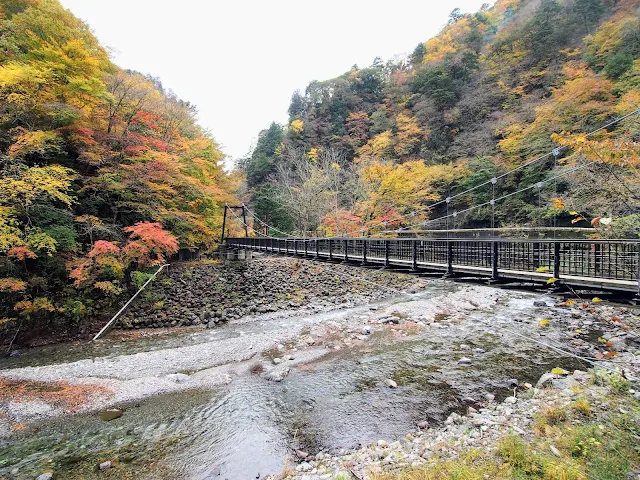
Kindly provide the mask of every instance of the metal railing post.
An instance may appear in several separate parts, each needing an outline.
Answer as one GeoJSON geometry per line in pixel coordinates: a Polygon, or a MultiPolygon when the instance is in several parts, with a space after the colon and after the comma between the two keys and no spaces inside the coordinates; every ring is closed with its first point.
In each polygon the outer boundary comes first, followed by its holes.
{"type": "Polygon", "coordinates": [[[360,263],[364,266],[367,265],[367,240],[363,239],[362,242],[362,252],[361,250],[362,256],[362,263],[360,263]]]}
{"type": "Polygon", "coordinates": [[[390,265],[390,240],[385,240],[384,244],[385,250],[384,264],[384,268],[388,268],[390,265]]]}
{"type": "Polygon", "coordinates": [[[333,254],[332,250],[333,244],[333,240],[331,239],[328,240],[329,248],[329,257],[328,255],[329,260],[332,260],[333,258],[333,254]]]}
{"type": "Polygon", "coordinates": [[[348,254],[348,241],[346,238],[344,241],[344,262],[348,262],[349,261],[348,254]]]}
{"type": "Polygon", "coordinates": [[[315,257],[316,259],[319,258],[319,241],[316,237],[315,242],[315,257]]]}
{"type": "Polygon", "coordinates": [[[491,280],[497,281],[499,278],[498,266],[499,258],[499,243],[496,241],[492,241],[492,255],[491,259],[492,267],[492,275],[491,280]]]}
{"type": "Polygon", "coordinates": [[[412,242],[412,271],[416,271],[418,270],[417,257],[418,247],[417,243],[418,241],[417,239],[413,239],[412,242]]]}
{"type": "Polygon", "coordinates": [[[451,241],[447,241],[447,264],[446,275],[452,275],[453,273],[453,244],[451,241]]]}
{"type": "Polygon", "coordinates": [[[554,243],[554,254],[553,273],[553,277],[559,280],[560,276],[560,243],[556,241],[554,243]]]}

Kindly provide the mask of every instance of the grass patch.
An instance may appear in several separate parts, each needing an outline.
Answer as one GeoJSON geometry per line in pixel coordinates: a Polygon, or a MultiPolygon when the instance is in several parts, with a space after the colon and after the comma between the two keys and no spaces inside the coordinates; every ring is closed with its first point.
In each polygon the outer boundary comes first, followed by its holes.
{"type": "Polygon", "coordinates": [[[572,409],[581,414],[587,416],[591,415],[592,409],[590,402],[586,398],[582,397],[575,401],[572,405],[572,409]]]}

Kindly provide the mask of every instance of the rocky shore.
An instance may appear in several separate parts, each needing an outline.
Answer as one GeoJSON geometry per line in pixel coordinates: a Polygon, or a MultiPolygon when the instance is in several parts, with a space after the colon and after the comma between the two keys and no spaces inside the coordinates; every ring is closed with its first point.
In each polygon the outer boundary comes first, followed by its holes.
{"type": "Polygon", "coordinates": [[[348,304],[356,304],[387,296],[395,290],[416,290],[425,284],[415,277],[377,270],[359,269],[356,276],[351,266],[306,261],[284,257],[258,256],[249,261],[195,262],[172,266],[167,275],[158,279],[138,302],[134,304],[118,323],[119,328],[155,328],[203,325],[209,328],[232,320],[295,308],[313,303],[320,310],[348,304]],[[377,288],[369,282],[373,282],[384,287],[377,288]]]}
{"type": "Polygon", "coordinates": [[[392,442],[381,441],[353,451],[342,451],[337,455],[320,452],[314,455],[298,450],[292,458],[292,464],[279,474],[267,478],[271,480],[377,479],[396,478],[420,479],[443,478],[511,478],[525,467],[521,463],[529,461],[537,470],[518,478],[577,479],[606,478],[589,476],[590,462],[611,448],[620,456],[610,460],[612,464],[599,467],[613,474],[607,478],[640,479],[640,456],[636,450],[640,425],[640,394],[623,375],[599,367],[588,372],[577,370],[572,373],[558,369],[543,375],[535,385],[525,384],[514,388],[514,393],[497,404],[490,395],[468,406],[466,415],[452,413],[442,425],[431,425],[427,422],[421,422],[403,438],[392,442]],[[469,476],[459,477],[454,474],[467,471],[469,476]],[[620,443],[635,441],[625,449],[620,443]],[[610,442],[607,435],[617,439],[610,442]]]}

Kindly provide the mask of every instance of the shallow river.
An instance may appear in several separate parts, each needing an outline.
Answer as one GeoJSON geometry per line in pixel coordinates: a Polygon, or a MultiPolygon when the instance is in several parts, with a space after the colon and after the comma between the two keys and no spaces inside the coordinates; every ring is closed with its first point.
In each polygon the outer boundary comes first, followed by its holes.
{"type": "MultiPolygon", "coordinates": [[[[534,383],[543,372],[557,365],[567,369],[584,367],[567,358],[562,358],[520,337],[510,335],[503,327],[535,332],[536,314],[531,307],[534,294],[512,292],[491,311],[476,311],[444,328],[431,328],[401,341],[385,334],[375,334],[364,346],[332,353],[306,367],[294,369],[282,383],[269,382],[258,376],[245,376],[212,391],[195,391],[159,396],[126,406],[123,417],[104,423],[94,414],[43,421],[0,442],[0,478],[32,479],[47,468],[69,474],[58,478],[91,478],[99,474],[81,470],[82,462],[90,463],[116,455],[139,474],[127,478],[243,479],[256,478],[280,471],[295,447],[312,453],[336,451],[384,439],[390,441],[401,437],[421,421],[442,422],[452,410],[465,411],[465,396],[483,402],[485,393],[494,393],[498,400],[510,393],[512,380],[534,383]],[[393,378],[400,386],[394,390],[383,385],[386,378],[393,378]],[[459,366],[457,360],[463,356],[472,358],[472,366],[459,366]]],[[[266,322],[230,324],[216,329],[164,338],[90,346],[56,346],[31,351],[16,359],[4,359],[3,368],[65,362],[91,357],[127,354],[142,350],[168,348],[245,335],[247,331],[285,325],[297,328],[326,320],[324,315],[274,319],[266,322]]],[[[461,288],[456,284],[434,283],[433,294],[461,288]]],[[[329,315],[349,315],[368,309],[363,307],[329,315]]],[[[109,478],[119,478],[117,472],[124,464],[109,471],[109,478]]],[[[388,300],[400,303],[410,301],[405,297],[388,300]]]]}

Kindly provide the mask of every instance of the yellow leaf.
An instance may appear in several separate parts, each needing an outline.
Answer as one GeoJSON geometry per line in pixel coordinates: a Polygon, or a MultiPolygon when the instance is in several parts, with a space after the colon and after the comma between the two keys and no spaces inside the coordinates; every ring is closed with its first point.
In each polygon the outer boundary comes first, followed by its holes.
{"type": "Polygon", "coordinates": [[[554,367],[551,371],[552,374],[557,375],[565,375],[569,374],[569,372],[563,369],[558,367],[554,367]]]}
{"type": "Polygon", "coordinates": [[[578,212],[576,211],[570,211],[569,214],[572,215],[578,215],[578,212]]]}
{"type": "Polygon", "coordinates": [[[602,302],[602,299],[598,297],[594,297],[592,300],[593,303],[598,303],[602,302]]]}
{"type": "Polygon", "coordinates": [[[545,266],[541,266],[543,267],[538,267],[536,270],[536,272],[540,273],[544,273],[549,272],[549,268],[545,266]]]}
{"type": "Polygon", "coordinates": [[[549,320],[545,319],[543,319],[538,322],[539,327],[540,326],[548,326],[550,324],[549,320]]]}
{"type": "Polygon", "coordinates": [[[549,278],[546,283],[548,284],[552,284],[556,283],[559,279],[552,277],[553,278],[549,278]]]}
{"type": "Polygon", "coordinates": [[[599,337],[597,341],[600,343],[606,344],[607,342],[607,340],[601,337],[599,337]]]}
{"type": "Polygon", "coordinates": [[[579,334],[583,334],[585,333],[584,331],[580,329],[576,329],[575,332],[575,333],[579,334]]]}

